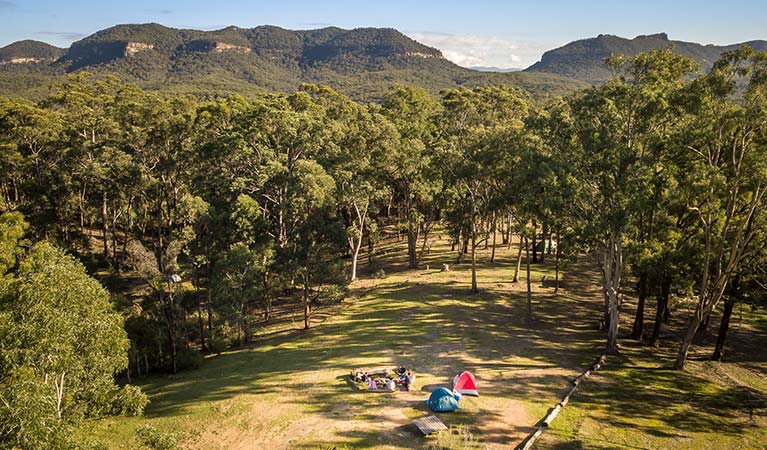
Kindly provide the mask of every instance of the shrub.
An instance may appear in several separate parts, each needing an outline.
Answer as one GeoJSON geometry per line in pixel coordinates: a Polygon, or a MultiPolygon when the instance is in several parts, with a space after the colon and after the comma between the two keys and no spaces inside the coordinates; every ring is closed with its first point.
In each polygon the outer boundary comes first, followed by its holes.
{"type": "Polygon", "coordinates": [[[112,411],[114,415],[131,416],[142,416],[145,406],[150,402],[147,396],[139,387],[131,385],[126,385],[115,394],[112,403],[112,411]]]}
{"type": "Polygon", "coordinates": [[[380,279],[385,278],[386,274],[383,268],[376,270],[373,275],[374,278],[378,278],[380,279]]]}
{"type": "Polygon", "coordinates": [[[174,450],[178,449],[178,438],[175,433],[163,432],[148,424],[144,424],[136,429],[136,433],[140,442],[146,446],[153,450],[174,450]]]}
{"type": "Polygon", "coordinates": [[[216,335],[209,337],[206,342],[209,350],[212,354],[213,353],[219,354],[227,348],[226,340],[223,337],[216,335]]]}
{"type": "Polygon", "coordinates": [[[467,427],[463,426],[452,427],[448,430],[437,434],[436,440],[428,445],[428,450],[478,450],[488,448],[479,442],[469,431],[467,427]]]}
{"type": "Polygon", "coordinates": [[[203,355],[199,351],[191,349],[182,349],[177,355],[176,364],[179,371],[195,369],[199,368],[202,364],[204,360],[203,355]]]}

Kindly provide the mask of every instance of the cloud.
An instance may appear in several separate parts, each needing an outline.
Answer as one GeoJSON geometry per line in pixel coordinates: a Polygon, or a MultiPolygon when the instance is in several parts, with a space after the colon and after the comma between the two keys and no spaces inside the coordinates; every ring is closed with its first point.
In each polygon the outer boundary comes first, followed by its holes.
{"type": "Polygon", "coordinates": [[[3,0],[0,0],[0,9],[9,9],[18,7],[19,6],[15,3],[10,1],[3,0]]]}
{"type": "Polygon", "coordinates": [[[40,31],[36,33],[38,35],[49,36],[65,40],[75,41],[84,38],[86,35],[82,33],[75,32],[57,31],[40,31]]]}
{"type": "Polygon", "coordinates": [[[540,45],[521,41],[514,41],[497,37],[488,37],[470,34],[456,34],[424,32],[405,33],[410,37],[424,44],[441,50],[445,58],[463,67],[472,67],[479,66],[503,68],[523,68],[537,62],[545,49],[540,45]]]}

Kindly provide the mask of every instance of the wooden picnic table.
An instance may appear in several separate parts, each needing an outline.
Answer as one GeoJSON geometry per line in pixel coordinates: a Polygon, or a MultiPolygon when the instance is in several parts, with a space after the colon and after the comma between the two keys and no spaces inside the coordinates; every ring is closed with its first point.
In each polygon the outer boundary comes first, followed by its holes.
{"type": "Polygon", "coordinates": [[[437,416],[432,415],[426,417],[420,418],[413,421],[420,431],[426,436],[436,432],[447,430],[448,428],[437,416]]]}

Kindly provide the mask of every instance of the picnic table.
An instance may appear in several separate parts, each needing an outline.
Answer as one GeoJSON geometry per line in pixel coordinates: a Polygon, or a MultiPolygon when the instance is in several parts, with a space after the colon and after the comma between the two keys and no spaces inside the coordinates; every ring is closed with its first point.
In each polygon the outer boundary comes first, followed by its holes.
{"type": "Polygon", "coordinates": [[[449,428],[436,416],[432,415],[423,418],[415,419],[413,422],[424,435],[427,436],[433,433],[446,430],[449,428]]]}

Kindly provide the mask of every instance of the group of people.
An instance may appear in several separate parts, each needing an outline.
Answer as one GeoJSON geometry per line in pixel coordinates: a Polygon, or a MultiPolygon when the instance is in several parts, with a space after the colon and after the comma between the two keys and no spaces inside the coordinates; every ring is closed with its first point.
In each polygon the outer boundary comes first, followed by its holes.
{"type": "Polygon", "coordinates": [[[399,367],[394,376],[390,376],[388,370],[383,373],[383,377],[376,378],[373,374],[369,374],[368,371],[359,371],[355,372],[354,377],[355,382],[367,382],[369,391],[375,391],[381,389],[385,389],[392,392],[396,390],[398,385],[409,391],[415,380],[415,376],[411,370],[404,367],[399,367]]]}

